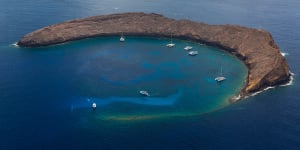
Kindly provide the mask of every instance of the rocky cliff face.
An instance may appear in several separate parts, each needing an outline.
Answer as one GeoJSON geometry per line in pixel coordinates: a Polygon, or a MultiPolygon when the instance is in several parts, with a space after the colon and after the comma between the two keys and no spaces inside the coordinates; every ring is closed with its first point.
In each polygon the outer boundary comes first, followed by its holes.
{"type": "Polygon", "coordinates": [[[141,36],[168,37],[172,34],[174,38],[185,39],[207,44],[213,46],[219,47],[227,51],[241,59],[245,63],[248,68],[248,73],[247,82],[241,93],[244,96],[260,90],[268,86],[272,86],[288,82],[290,76],[289,67],[285,59],[281,54],[270,33],[266,31],[238,26],[236,25],[210,25],[202,23],[193,22],[188,20],[175,20],[156,14],[134,13],[124,13],[122,14],[118,14],[97,16],[81,19],[77,19],[53,25],[40,29],[28,34],[18,42],[18,46],[29,47],[35,47],[52,45],[85,38],[101,36],[106,36],[119,35],[123,32],[126,36],[130,35],[141,36]]]}

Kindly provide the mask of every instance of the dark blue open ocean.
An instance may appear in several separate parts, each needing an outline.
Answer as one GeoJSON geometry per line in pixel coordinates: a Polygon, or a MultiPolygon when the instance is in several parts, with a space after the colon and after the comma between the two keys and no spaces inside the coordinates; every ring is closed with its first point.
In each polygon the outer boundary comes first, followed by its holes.
{"type": "Polygon", "coordinates": [[[251,1],[229,0],[152,1],[120,0],[90,0],[38,1],[0,0],[0,150],[13,150],[26,149],[37,150],[70,149],[75,150],[88,149],[111,150],[127,149],[168,150],[195,150],[300,150],[300,86],[297,81],[300,71],[300,0],[255,0],[251,1]],[[71,19],[97,15],[135,11],[139,12],[158,13],[176,19],[185,19],[212,24],[236,24],[249,27],[266,29],[270,31],[290,65],[294,80],[291,85],[274,88],[234,104],[229,104],[228,99],[236,94],[243,86],[247,70],[241,61],[221,50],[203,45],[174,39],[177,46],[171,49],[164,47],[170,39],[162,39],[134,37],[126,37],[126,43],[120,43],[116,37],[87,39],[43,48],[20,48],[12,45],[26,34],[39,28],[71,19]],[[192,45],[200,54],[191,58],[183,48],[187,45],[192,45]],[[214,77],[220,74],[221,67],[227,80],[220,84],[214,83],[214,77]],[[152,97],[143,97],[137,92],[144,89],[148,90],[152,97]],[[93,102],[97,102],[97,109],[93,112],[90,107],[93,102]]]}

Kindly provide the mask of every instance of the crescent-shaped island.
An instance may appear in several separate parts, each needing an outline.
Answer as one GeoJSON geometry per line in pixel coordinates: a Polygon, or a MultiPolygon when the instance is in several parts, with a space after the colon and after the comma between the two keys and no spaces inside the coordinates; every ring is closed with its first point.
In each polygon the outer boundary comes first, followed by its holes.
{"type": "Polygon", "coordinates": [[[248,74],[246,83],[244,87],[240,92],[240,96],[244,97],[268,87],[277,85],[284,84],[290,81],[290,75],[289,67],[285,58],[281,55],[279,47],[275,43],[270,33],[264,30],[244,27],[236,25],[210,25],[203,23],[195,22],[188,20],[178,20],[167,18],[159,14],[133,13],[124,13],[120,14],[103,15],[80,19],[76,19],[45,27],[28,34],[20,40],[17,44],[22,47],[36,47],[47,46],[87,38],[103,36],[114,36],[119,35],[122,33],[127,36],[140,36],[163,37],[168,37],[172,34],[174,38],[188,40],[208,45],[217,47],[234,55],[244,62],[248,69],[248,74]]]}

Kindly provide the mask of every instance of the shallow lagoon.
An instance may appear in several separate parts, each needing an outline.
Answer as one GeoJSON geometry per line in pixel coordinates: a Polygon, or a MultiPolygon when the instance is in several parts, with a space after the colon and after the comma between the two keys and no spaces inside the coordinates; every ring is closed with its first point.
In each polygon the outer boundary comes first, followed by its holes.
{"type": "MultiPolygon", "coordinates": [[[[65,98],[59,103],[75,114],[82,112],[91,111],[91,106],[93,102],[97,102],[97,109],[92,114],[95,119],[108,120],[137,120],[152,119],[164,117],[185,116],[196,115],[216,110],[229,104],[229,99],[239,92],[242,87],[246,77],[247,69],[241,61],[227,53],[221,50],[203,45],[186,41],[178,40],[174,40],[176,47],[170,48],[165,46],[169,41],[169,39],[146,38],[136,37],[127,37],[126,42],[122,43],[118,41],[118,37],[104,37],[71,42],[59,45],[43,48],[26,49],[24,53],[31,53],[30,55],[36,55],[36,61],[44,57],[46,62],[39,62],[53,65],[46,69],[57,77],[52,81],[58,84],[59,87],[64,86],[63,90],[67,95],[63,94],[65,98]],[[189,56],[186,50],[182,49],[188,44],[200,53],[196,56],[189,56]],[[228,79],[221,83],[215,83],[214,78],[220,74],[221,67],[224,75],[228,79]],[[150,98],[139,95],[139,90],[146,90],[151,94],[150,98]]],[[[84,115],[92,115],[88,113],[84,115]]]]}

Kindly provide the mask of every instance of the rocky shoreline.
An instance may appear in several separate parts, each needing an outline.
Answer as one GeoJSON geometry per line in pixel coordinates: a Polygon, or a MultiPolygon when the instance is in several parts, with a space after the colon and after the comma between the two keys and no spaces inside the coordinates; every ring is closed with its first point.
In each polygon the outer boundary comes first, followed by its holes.
{"type": "Polygon", "coordinates": [[[174,38],[183,39],[206,44],[212,46],[218,47],[236,56],[245,63],[248,68],[248,74],[245,86],[240,93],[241,97],[245,97],[270,86],[274,86],[287,83],[290,79],[291,74],[286,59],[281,55],[279,47],[277,46],[270,33],[264,30],[244,27],[236,25],[210,25],[203,23],[194,22],[189,20],[178,20],[167,18],[159,14],[133,13],[124,13],[122,14],[104,15],[72,20],[42,28],[26,35],[17,44],[22,47],[34,47],[47,46],[86,38],[104,36],[112,36],[119,35],[122,33],[127,36],[141,36],[164,37],[168,37],[172,34],[174,38]]]}

